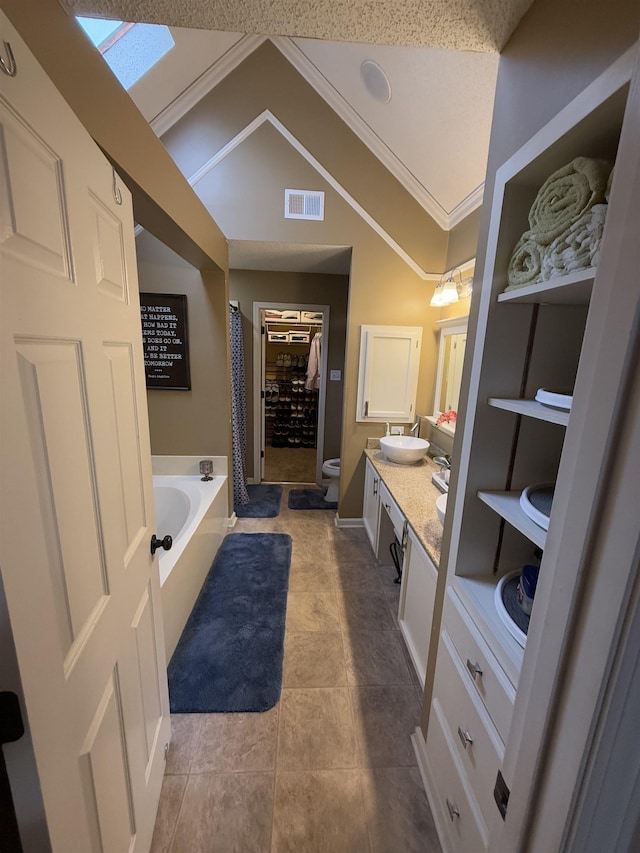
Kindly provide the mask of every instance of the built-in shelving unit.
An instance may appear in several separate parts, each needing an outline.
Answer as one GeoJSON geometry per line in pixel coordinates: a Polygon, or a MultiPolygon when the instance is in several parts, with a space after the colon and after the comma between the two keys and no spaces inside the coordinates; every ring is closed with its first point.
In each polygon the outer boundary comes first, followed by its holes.
{"type": "Polygon", "coordinates": [[[568,425],[570,412],[567,410],[556,409],[542,404],[535,400],[529,399],[517,399],[497,398],[491,397],[488,401],[489,406],[508,411],[527,417],[561,425],[566,427],[568,425]]]}
{"type": "MultiPolygon", "coordinates": [[[[637,145],[625,141],[627,156],[616,159],[629,93],[634,104],[628,112],[637,115],[638,90],[629,87],[634,65],[631,50],[554,118],[496,171],[481,289],[474,293],[474,327],[470,333],[473,349],[465,411],[444,535],[449,535],[446,571],[445,606],[437,655],[426,745],[426,786],[445,849],[507,850],[519,847],[502,844],[505,821],[481,809],[486,788],[493,789],[500,769],[510,789],[530,783],[515,774],[516,761],[528,762],[526,725],[538,710],[543,721],[554,690],[549,685],[546,700],[532,694],[533,676],[556,666],[562,659],[581,568],[579,558],[592,530],[597,480],[594,474],[592,495],[576,486],[585,473],[585,457],[594,459],[596,473],[610,437],[604,420],[596,441],[572,412],[544,405],[533,398],[539,387],[573,397],[573,407],[595,412],[600,386],[591,381],[597,366],[603,363],[603,342],[616,335],[610,314],[615,285],[631,290],[631,282],[587,268],[559,277],[506,291],[510,258],[522,234],[529,230],[529,212],[541,186],[549,176],[579,156],[615,161],[616,181],[637,171],[637,145]],[[506,611],[514,612],[512,598],[501,611],[500,581],[538,559],[542,551],[537,592],[526,636],[515,637],[506,611]],[[527,485],[555,482],[548,531],[534,522],[521,508],[520,497],[527,485]],[[471,743],[460,708],[469,696],[484,724],[475,726],[471,743]],[[505,715],[496,712],[495,685],[507,679],[516,702],[504,700],[505,715]],[[477,771],[479,757],[488,742],[498,747],[482,779],[477,771]],[[457,654],[460,683],[454,687],[444,662],[457,654]],[[461,700],[450,704],[451,721],[440,710],[452,694],[461,700]],[[447,601],[460,602],[453,610],[447,610],[447,601]]],[[[624,231],[624,203],[616,208],[615,181],[599,257],[616,255],[615,233],[624,231]]],[[[608,370],[615,389],[622,387],[622,367],[608,370]]],[[[526,801],[530,791],[520,789],[518,800],[526,801]]]]}
{"type": "Polygon", "coordinates": [[[500,293],[497,298],[498,303],[519,303],[567,305],[589,305],[595,273],[594,268],[583,269],[557,279],[553,279],[500,293]]]}
{"type": "Polygon", "coordinates": [[[499,491],[501,492],[478,491],[478,498],[539,548],[544,549],[546,542],[546,531],[530,519],[523,511],[520,504],[520,492],[499,491]]]}

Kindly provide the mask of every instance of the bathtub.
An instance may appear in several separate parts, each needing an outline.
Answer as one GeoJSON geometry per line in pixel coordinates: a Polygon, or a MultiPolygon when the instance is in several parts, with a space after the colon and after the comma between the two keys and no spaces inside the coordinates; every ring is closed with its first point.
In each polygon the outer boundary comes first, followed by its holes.
{"type": "Polygon", "coordinates": [[[219,475],[204,483],[198,475],[154,475],[153,479],[157,537],[162,538],[169,533],[174,540],[170,551],[157,550],[161,591],[166,657],[169,662],[209,569],[226,531],[228,518],[227,477],[219,475]]]}

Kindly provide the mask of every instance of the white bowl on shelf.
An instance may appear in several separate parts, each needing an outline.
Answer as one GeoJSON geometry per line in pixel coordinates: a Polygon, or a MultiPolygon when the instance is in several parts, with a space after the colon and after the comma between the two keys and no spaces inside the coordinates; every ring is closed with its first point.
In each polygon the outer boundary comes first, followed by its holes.
{"type": "Polygon", "coordinates": [[[430,445],[428,441],[413,436],[399,435],[391,435],[380,438],[380,447],[386,458],[390,461],[399,464],[412,465],[420,461],[424,456],[430,445]]]}
{"type": "Polygon", "coordinates": [[[444,493],[436,499],[436,510],[438,518],[443,527],[446,513],[448,493],[444,493]]]}

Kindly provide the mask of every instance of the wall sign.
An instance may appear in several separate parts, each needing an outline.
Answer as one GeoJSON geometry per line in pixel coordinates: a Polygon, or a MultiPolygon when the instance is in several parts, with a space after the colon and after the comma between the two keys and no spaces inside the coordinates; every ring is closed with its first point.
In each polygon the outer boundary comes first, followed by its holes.
{"type": "Polygon", "coordinates": [[[146,383],[147,389],[191,390],[188,345],[187,310],[186,295],[157,293],[140,293],[140,301],[146,383]]]}

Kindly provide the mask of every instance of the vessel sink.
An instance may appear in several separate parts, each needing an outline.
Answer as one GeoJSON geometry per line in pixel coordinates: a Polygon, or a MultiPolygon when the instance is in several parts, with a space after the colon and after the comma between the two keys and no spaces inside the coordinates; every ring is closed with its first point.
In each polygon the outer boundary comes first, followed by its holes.
{"type": "Polygon", "coordinates": [[[436,499],[436,509],[439,521],[443,527],[446,511],[448,494],[444,493],[436,499]]]}
{"type": "Polygon", "coordinates": [[[415,464],[423,458],[430,445],[428,441],[413,436],[399,435],[390,435],[380,438],[380,446],[386,458],[390,461],[395,463],[408,465],[415,464]]]}

